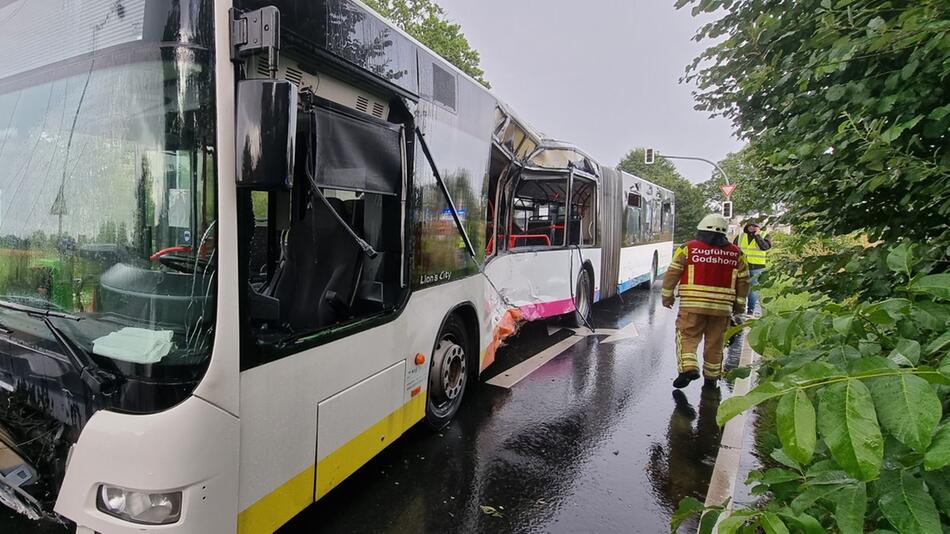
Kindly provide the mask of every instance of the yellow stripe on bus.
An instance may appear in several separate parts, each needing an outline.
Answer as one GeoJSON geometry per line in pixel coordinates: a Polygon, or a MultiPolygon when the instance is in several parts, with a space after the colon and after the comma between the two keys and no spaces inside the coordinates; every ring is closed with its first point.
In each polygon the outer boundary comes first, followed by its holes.
{"type": "MultiPolygon", "coordinates": [[[[424,417],[426,394],[420,394],[321,460],[317,469],[317,498],[322,497],[416,423],[424,417]]],[[[314,466],[311,465],[240,513],[238,517],[238,532],[244,534],[270,533],[274,531],[314,502],[314,466]]]]}
{"type": "Polygon", "coordinates": [[[316,499],[322,497],[382,450],[425,415],[425,395],[419,394],[408,403],[351,440],[319,462],[317,474],[316,499]]]}

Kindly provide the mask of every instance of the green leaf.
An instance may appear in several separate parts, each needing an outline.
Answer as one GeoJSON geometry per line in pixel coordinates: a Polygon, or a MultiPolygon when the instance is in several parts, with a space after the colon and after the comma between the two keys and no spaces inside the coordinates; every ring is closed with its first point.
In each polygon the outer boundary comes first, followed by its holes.
{"type": "Polygon", "coordinates": [[[868,28],[876,32],[882,30],[886,28],[886,23],[884,19],[880,16],[876,16],[870,20],[868,24],[868,28]]]}
{"type": "Polygon", "coordinates": [[[842,534],[860,533],[864,532],[864,523],[867,506],[867,489],[865,483],[861,482],[856,484],[848,485],[834,493],[835,511],[834,516],[839,529],[842,534]]]}
{"type": "Polygon", "coordinates": [[[741,513],[744,511],[738,511],[732,513],[720,522],[717,530],[719,534],[735,534],[750,518],[750,513],[741,513]]]}
{"type": "Polygon", "coordinates": [[[780,511],[779,515],[789,524],[795,527],[805,534],[826,534],[826,531],[819,521],[812,516],[804,513],[796,514],[780,511]]]}
{"type": "Polygon", "coordinates": [[[826,497],[837,489],[835,486],[828,485],[814,486],[807,485],[805,489],[796,496],[794,498],[790,504],[790,507],[797,512],[801,513],[812,507],[818,500],[826,497]]]}
{"type": "Polygon", "coordinates": [[[766,511],[761,514],[761,525],[766,534],[789,534],[789,531],[784,523],[779,516],[774,513],[766,511]]]}
{"type": "Polygon", "coordinates": [[[777,429],[784,451],[797,462],[805,464],[810,463],[815,449],[816,441],[816,416],[814,408],[805,391],[800,388],[791,393],[782,396],[777,407],[777,429]]]}
{"type": "Polygon", "coordinates": [[[937,299],[950,300],[950,273],[942,273],[925,276],[915,281],[912,287],[913,292],[924,293],[931,295],[937,299]]]}
{"type": "Polygon", "coordinates": [[[716,416],[717,424],[721,426],[740,413],[767,400],[783,394],[785,391],[780,385],[772,382],[766,382],[751,390],[748,394],[741,396],[731,397],[722,402],[719,407],[716,416]]]}
{"type": "Polygon", "coordinates": [[[830,102],[834,102],[839,100],[845,95],[846,91],[846,87],[842,85],[835,85],[827,89],[825,93],[825,98],[830,102]]]}
{"type": "Polygon", "coordinates": [[[897,346],[890,354],[887,358],[899,365],[908,366],[915,366],[918,362],[920,357],[921,349],[919,342],[915,340],[902,338],[898,340],[897,346]]]}
{"type": "Polygon", "coordinates": [[[882,472],[879,484],[880,493],[879,502],[882,512],[892,526],[901,534],[941,534],[940,520],[934,501],[928,493],[923,481],[906,470],[887,470],[882,472]]]}
{"type": "Polygon", "coordinates": [[[885,130],[880,136],[881,141],[885,143],[890,143],[897,139],[903,133],[904,129],[901,125],[893,125],[885,130]]]}
{"type": "Polygon", "coordinates": [[[714,528],[724,510],[721,508],[714,508],[706,511],[701,517],[698,532],[698,534],[712,534],[714,528]]]}
{"type": "Polygon", "coordinates": [[[761,354],[765,352],[767,348],[767,342],[769,335],[769,331],[771,327],[771,323],[767,322],[759,322],[752,327],[748,335],[749,343],[752,349],[761,354]]]}
{"type": "Polygon", "coordinates": [[[934,500],[939,510],[950,510],[950,469],[945,468],[938,471],[929,471],[924,473],[923,477],[928,489],[929,493],[934,500]]]}
{"type": "Polygon", "coordinates": [[[676,510],[671,517],[671,533],[676,532],[681,524],[687,519],[692,516],[702,512],[705,508],[705,504],[693,497],[687,496],[680,501],[676,510]]]}
{"type": "Polygon", "coordinates": [[[950,465],[950,421],[942,424],[937,431],[924,457],[924,466],[926,470],[931,471],[938,470],[950,465]]]}
{"type": "Polygon", "coordinates": [[[870,480],[877,477],[883,457],[883,440],[877,420],[874,404],[868,389],[860,380],[851,379],[828,386],[822,393],[819,404],[817,422],[819,431],[836,462],[851,475],[860,480],[870,480]]]}
{"type": "Polygon", "coordinates": [[[780,318],[773,323],[769,333],[769,342],[783,354],[788,354],[791,350],[793,342],[798,331],[799,314],[795,314],[792,318],[780,318]]]}
{"type": "Polygon", "coordinates": [[[886,264],[891,271],[907,274],[909,277],[912,273],[914,264],[913,247],[906,242],[891,249],[886,258],[886,264]]]}
{"type": "Polygon", "coordinates": [[[793,481],[798,481],[802,480],[802,476],[800,473],[780,468],[769,468],[758,480],[761,484],[772,485],[793,481]]]}
{"type": "Polygon", "coordinates": [[[947,331],[942,334],[934,341],[927,345],[925,352],[928,356],[936,353],[947,348],[950,344],[950,331],[947,331]]]}
{"type": "Polygon", "coordinates": [[[908,62],[901,70],[901,78],[905,80],[909,79],[915,72],[919,65],[919,61],[915,59],[908,62]]]}
{"type": "Polygon", "coordinates": [[[751,367],[737,367],[732,369],[726,373],[726,378],[729,380],[733,380],[745,378],[749,377],[751,373],[751,367]]]}
{"type": "Polygon", "coordinates": [[[941,404],[934,390],[925,379],[906,373],[902,373],[898,375],[873,379],[868,383],[881,426],[903,444],[921,453],[926,452],[941,416],[941,404]]]}
{"type": "Polygon", "coordinates": [[[851,331],[852,324],[854,319],[854,315],[846,315],[844,316],[838,316],[833,319],[832,323],[834,330],[841,334],[846,335],[851,331]]]}
{"type": "Polygon", "coordinates": [[[779,463],[786,466],[791,468],[801,470],[801,464],[796,461],[789,456],[783,449],[779,448],[774,450],[770,453],[770,457],[779,463]]]}

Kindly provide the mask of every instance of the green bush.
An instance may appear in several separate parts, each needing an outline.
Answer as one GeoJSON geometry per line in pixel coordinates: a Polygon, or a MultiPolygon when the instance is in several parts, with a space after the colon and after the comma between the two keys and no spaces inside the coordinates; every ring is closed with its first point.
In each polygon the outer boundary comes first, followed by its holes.
{"type": "MultiPolygon", "coordinates": [[[[766,316],[752,324],[748,341],[762,356],[759,385],[746,395],[725,400],[716,417],[721,425],[741,412],[766,401],[777,401],[775,430],[782,445],[770,454],[779,466],[750,475],[753,493],[771,496],[763,507],[736,510],[719,526],[719,533],[756,532],[758,527],[768,532],[862,532],[880,529],[913,534],[941,533],[950,526],[950,421],[946,415],[950,391],[950,273],[932,273],[934,262],[915,253],[915,247],[903,245],[890,249],[885,257],[890,279],[897,282],[887,299],[852,298],[843,303],[817,293],[801,292],[788,276],[767,289],[766,316]]],[[[683,502],[679,519],[702,508],[697,502],[683,502]]],[[[711,509],[710,518],[722,510],[711,509]]]]}

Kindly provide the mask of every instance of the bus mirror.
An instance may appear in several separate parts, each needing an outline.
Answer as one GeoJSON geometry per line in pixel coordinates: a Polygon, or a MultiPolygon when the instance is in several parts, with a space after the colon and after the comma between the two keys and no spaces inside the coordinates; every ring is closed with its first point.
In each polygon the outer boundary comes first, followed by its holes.
{"type": "Polygon", "coordinates": [[[297,87],[289,81],[266,79],[241,80],[238,85],[236,108],[236,181],[238,186],[256,190],[287,190],[292,188],[294,165],[298,94],[297,87]]]}

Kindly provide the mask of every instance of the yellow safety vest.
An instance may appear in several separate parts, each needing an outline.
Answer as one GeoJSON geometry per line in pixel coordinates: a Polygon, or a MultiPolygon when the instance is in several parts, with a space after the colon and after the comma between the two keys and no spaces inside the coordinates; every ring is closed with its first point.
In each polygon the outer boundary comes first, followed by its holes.
{"type": "Polygon", "coordinates": [[[741,235],[739,243],[741,250],[745,254],[747,262],[750,266],[765,266],[767,258],[767,251],[761,250],[758,245],[755,239],[750,239],[747,233],[743,232],[741,235]]]}

